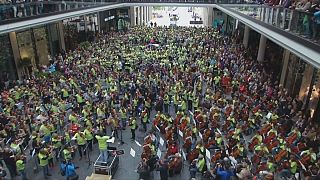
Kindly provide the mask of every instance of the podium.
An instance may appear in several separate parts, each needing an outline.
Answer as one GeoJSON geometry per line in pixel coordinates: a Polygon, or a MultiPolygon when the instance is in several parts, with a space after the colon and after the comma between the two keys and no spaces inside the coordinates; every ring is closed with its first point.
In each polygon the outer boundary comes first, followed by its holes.
{"type": "Polygon", "coordinates": [[[100,154],[99,156],[95,162],[94,165],[94,173],[96,174],[105,175],[114,176],[118,168],[119,164],[119,156],[115,155],[110,155],[107,162],[103,162],[101,156],[100,158],[100,154]]]}
{"type": "Polygon", "coordinates": [[[111,180],[112,178],[113,177],[109,175],[105,175],[97,174],[92,173],[91,176],[87,176],[85,180],[111,180]]]}

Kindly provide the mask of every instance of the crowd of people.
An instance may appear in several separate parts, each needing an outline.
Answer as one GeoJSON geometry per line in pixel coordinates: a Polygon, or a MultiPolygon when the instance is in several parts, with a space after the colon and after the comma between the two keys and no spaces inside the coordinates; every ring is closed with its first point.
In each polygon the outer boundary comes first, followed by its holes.
{"type": "Polygon", "coordinates": [[[313,122],[307,110],[302,109],[302,104],[299,99],[290,97],[284,88],[275,81],[270,72],[266,72],[263,67],[251,57],[241,45],[235,44],[233,38],[220,35],[218,31],[211,28],[191,28],[183,27],[173,28],[136,26],[125,32],[112,32],[98,37],[89,46],[81,47],[53,58],[56,72],[11,83],[1,92],[0,111],[0,135],[2,142],[1,157],[12,178],[21,173],[22,180],[32,176],[25,171],[26,159],[30,152],[42,169],[44,178],[51,176],[50,169],[53,165],[62,161],[61,168],[69,179],[77,179],[76,166],[72,163],[77,151],[81,159],[98,144],[102,161],[108,162],[109,157],[107,141],[112,136],[122,140],[119,131],[130,129],[132,141],[136,140],[137,129],[147,132],[139,165],[137,169],[141,179],[148,179],[152,170],[160,171],[161,178],[165,179],[181,172],[184,159],[189,161],[190,178],[195,178],[199,175],[209,178],[229,179],[233,176],[243,180],[262,177],[272,179],[276,176],[287,177],[301,176],[313,179],[319,178],[319,126],[313,122]],[[159,136],[163,137],[167,152],[158,160],[157,151],[160,142],[159,136]],[[29,140],[32,147],[28,148],[29,140]]]}

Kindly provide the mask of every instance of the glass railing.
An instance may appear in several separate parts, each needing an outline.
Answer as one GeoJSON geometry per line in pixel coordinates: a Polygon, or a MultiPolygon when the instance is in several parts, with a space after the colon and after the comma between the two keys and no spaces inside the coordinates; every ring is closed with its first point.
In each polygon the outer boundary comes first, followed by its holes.
{"type": "Polygon", "coordinates": [[[272,7],[264,5],[257,6],[253,6],[249,5],[250,6],[234,7],[228,7],[237,11],[247,15],[251,17],[269,24],[281,29],[302,37],[303,38],[314,43],[320,44],[320,17],[316,17],[314,13],[298,10],[294,10],[281,7],[272,7]]]}
{"type": "Polygon", "coordinates": [[[129,3],[194,3],[211,4],[238,4],[251,3],[251,0],[250,2],[246,0],[118,0],[118,2],[129,3]]]}
{"type": "Polygon", "coordinates": [[[0,0],[0,24],[12,23],[12,20],[17,20],[17,19],[21,20],[28,19],[35,16],[42,16],[48,14],[54,14],[78,10],[86,8],[93,7],[103,4],[108,4],[116,1],[117,0],[111,1],[113,0],[103,1],[105,0],[99,1],[93,1],[89,0],[79,1],[48,1],[36,0],[31,2],[30,1],[5,1],[3,2],[0,0]]]}
{"type": "Polygon", "coordinates": [[[250,4],[255,3],[255,1],[247,0],[68,0],[60,1],[28,0],[0,0],[0,24],[6,24],[27,19],[34,18],[37,16],[45,16],[51,14],[56,14],[71,11],[79,10],[83,8],[93,7],[98,6],[102,4],[107,5],[111,3],[184,3],[207,4],[250,4]]]}

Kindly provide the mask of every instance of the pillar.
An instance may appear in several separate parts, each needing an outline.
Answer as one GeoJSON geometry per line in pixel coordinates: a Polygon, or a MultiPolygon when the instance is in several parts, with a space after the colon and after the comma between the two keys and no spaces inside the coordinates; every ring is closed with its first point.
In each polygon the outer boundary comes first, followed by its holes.
{"type": "Polygon", "coordinates": [[[129,9],[129,14],[130,22],[130,26],[135,26],[135,21],[136,17],[135,14],[136,16],[135,11],[135,7],[133,6],[132,5],[129,9]]]}
{"type": "Polygon", "coordinates": [[[208,7],[206,8],[202,8],[204,9],[203,12],[203,17],[202,15],[203,19],[203,22],[204,26],[208,27],[212,27],[213,23],[212,25],[213,21],[213,9],[212,7],[208,7]]]}
{"type": "Polygon", "coordinates": [[[290,57],[290,51],[286,49],[285,49],[283,53],[283,62],[280,80],[280,85],[281,83],[284,87],[287,72],[288,68],[289,61],[290,57]]]}
{"type": "Polygon", "coordinates": [[[138,21],[139,19],[139,24],[141,27],[143,20],[143,7],[140,6],[139,8],[139,12],[138,16],[139,14],[139,18],[138,21]]]}
{"type": "Polygon", "coordinates": [[[261,34],[259,45],[259,48],[257,57],[257,61],[260,62],[264,61],[265,53],[267,38],[263,35],[261,34]]]}
{"type": "Polygon", "coordinates": [[[135,7],[136,19],[136,23],[134,24],[139,25],[140,25],[140,7],[138,6],[139,7],[135,7]]]}
{"type": "Polygon", "coordinates": [[[146,25],[147,23],[147,15],[146,6],[143,6],[142,9],[143,9],[142,14],[143,12],[142,16],[143,18],[142,25],[146,25]]]}
{"type": "Polygon", "coordinates": [[[312,85],[312,80],[314,73],[315,68],[311,65],[310,64],[306,64],[305,66],[305,70],[304,70],[301,84],[299,94],[299,99],[303,101],[303,103],[304,105],[307,101],[308,93],[310,89],[311,87],[312,89],[313,83],[312,85]]]}
{"type": "Polygon", "coordinates": [[[9,37],[11,45],[14,61],[16,63],[14,63],[16,67],[17,71],[18,79],[21,80],[23,76],[23,69],[19,67],[19,63],[21,56],[20,58],[20,53],[18,45],[16,36],[16,32],[10,32],[9,35],[9,37]]]}
{"type": "Polygon", "coordinates": [[[58,32],[59,38],[60,50],[62,50],[66,51],[65,43],[64,34],[64,26],[62,21],[59,21],[58,24],[58,32]]]}
{"type": "Polygon", "coordinates": [[[243,39],[243,44],[246,49],[248,46],[249,37],[250,33],[250,29],[246,24],[245,27],[243,39]]]}
{"type": "Polygon", "coordinates": [[[152,7],[150,6],[148,6],[148,13],[149,21],[152,20],[152,7]]]}
{"type": "Polygon", "coordinates": [[[239,20],[237,19],[236,18],[235,26],[235,30],[238,29],[239,24],[239,20]]]}

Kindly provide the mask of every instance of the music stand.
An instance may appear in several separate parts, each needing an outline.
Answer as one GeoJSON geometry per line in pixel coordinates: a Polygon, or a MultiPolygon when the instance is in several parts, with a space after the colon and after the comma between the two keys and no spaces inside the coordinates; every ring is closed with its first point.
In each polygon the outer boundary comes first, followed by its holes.
{"type": "Polygon", "coordinates": [[[87,143],[85,149],[84,147],[84,152],[88,153],[87,154],[87,156],[88,160],[86,161],[88,164],[88,170],[90,166],[91,166],[92,162],[90,158],[90,151],[88,151],[88,147],[89,143],[87,143]]]}

